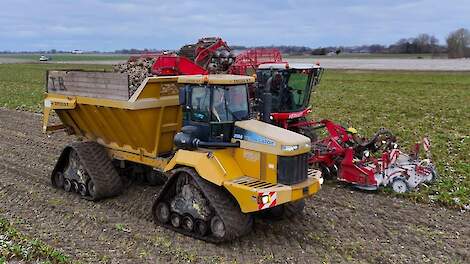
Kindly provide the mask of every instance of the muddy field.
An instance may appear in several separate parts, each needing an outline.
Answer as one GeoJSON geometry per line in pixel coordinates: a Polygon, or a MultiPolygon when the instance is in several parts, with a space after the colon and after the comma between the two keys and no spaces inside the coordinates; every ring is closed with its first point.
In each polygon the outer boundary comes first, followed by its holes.
{"type": "Polygon", "coordinates": [[[49,175],[62,146],[72,139],[60,133],[45,137],[40,131],[41,118],[39,114],[0,109],[0,213],[24,233],[41,240],[81,262],[140,263],[169,261],[218,262],[269,263],[277,262],[282,263],[344,263],[348,262],[377,263],[470,263],[470,227],[469,214],[440,207],[422,204],[416,204],[406,200],[375,194],[353,191],[348,187],[331,184],[324,187],[317,196],[309,200],[304,214],[296,218],[272,222],[257,219],[253,233],[237,241],[220,245],[209,244],[186,237],[154,225],[149,214],[150,207],[159,187],[131,185],[122,196],[95,203],[81,199],[77,196],[52,188],[49,179],[49,175]]]}

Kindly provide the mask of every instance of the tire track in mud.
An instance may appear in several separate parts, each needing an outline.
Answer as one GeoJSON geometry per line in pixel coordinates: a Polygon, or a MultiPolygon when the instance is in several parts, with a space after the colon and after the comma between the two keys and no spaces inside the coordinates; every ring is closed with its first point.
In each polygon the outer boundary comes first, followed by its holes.
{"type": "Polygon", "coordinates": [[[40,116],[34,114],[0,109],[0,213],[11,220],[20,221],[18,228],[30,235],[39,238],[84,262],[95,262],[108,259],[117,262],[193,261],[206,263],[211,261],[266,262],[328,262],[343,263],[359,261],[375,263],[426,262],[442,263],[452,261],[466,263],[470,262],[470,219],[468,214],[439,207],[413,203],[409,201],[375,194],[352,191],[348,188],[331,184],[326,185],[316,197],[308,200],[304,215],[294,218],[272,222],[258,219],[251,234],[233,242],[220,245],[214,245],[191,239],[154,225],[151,220],[150,210],[154,197],[161,188],[132,184],[121,196],[96,203],[86,201],[73,194],[54,189],[50,184],[49,175],[63,146],[74,138],[59,134],[48,137],[40,133],[40,116]]]}

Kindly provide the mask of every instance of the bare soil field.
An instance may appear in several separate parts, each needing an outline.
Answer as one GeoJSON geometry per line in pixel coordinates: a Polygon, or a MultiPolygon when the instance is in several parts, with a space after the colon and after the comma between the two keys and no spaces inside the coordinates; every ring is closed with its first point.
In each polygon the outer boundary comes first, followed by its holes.
{"type": "Polygon", "coordinates": [[[215,245],[192,239],[154,225],[150,215],[150,207],[159,188],[133,184],[119,197],[98,202],[91,202],[53,188],[50,183],[49,175],[63,146],[73,139],[61,133],[45,136],[40,131],[42,118],[40,114],[10,110],[0,109],[0,214],[11,222],[20,231],[37,238],[68,255],[74,260],[87,263],[105,262],[110,263],[187,262],[207,263],[230,262],[255,263],[470,263],[470,218],[468,213],[431,205],[414,203],[410,201],[379,194],[354,191],[347,186],[328,184],[313,198],[308,200],[304,214],[294,218],[277,221],[256,219],[253,232],[247,236],[230,243],[215,245]]]}
{"type": "Polygon", "coordinates": [[[395,58],[387,59],[383,58],[369,59],[357,59],[349,58],[345,59],[339,58],[330,58],[327,57],[323,58],[288,58],[287,61],[293,63],[313,63],[319,61],[321,65],[327,69],[350,69],[373,70],[407,70],[430,71],[470,71],[470,59],[399,59],[395,58]]]}

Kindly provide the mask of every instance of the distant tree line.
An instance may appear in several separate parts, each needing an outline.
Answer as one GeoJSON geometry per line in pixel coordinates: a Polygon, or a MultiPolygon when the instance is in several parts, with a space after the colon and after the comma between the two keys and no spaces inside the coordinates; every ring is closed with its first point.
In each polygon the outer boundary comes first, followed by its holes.
{"type": "MultiPolygon", "coordinates": [[[[415,37],[398,39],[398,41],[388,46],[379,44],[364,45],[356,46],[333,46],[313,48],[305,46],[282,45],[280,46],[259,46],[256,48],[278,48],[283,54],[294,55],[304,55],[308,54],[313,55],[337,55],[343,52],[350,53],[379,53],[402,54],[443,54],[447,53],[449,58],[470,58],[470,30],[463,28],[451,32],[447,37],[446,43],[441,45],[435,36],[423,33],[415,37]]],[[[132,48],[130,49],[122,49],[111,52],[88,51],[85,53],[107,53],[130,54],[160,53],[164,50],[152,49],[138,49],[132,48]]],[[[22,52],[0,51],[0,54],[15,53],[45,53],[49,54],[60,53],[67,53],[70,51],[63,51],[52,49],[47,51],[22,52]]],[[[243,50],[250,47],[238,45],[232,45],[231,48],[235,50],[243,50]]]]}
{"type": "Polygon", "coordinates": [[[443,54],[447,53],[449,58],[470,58],[470,30],[462,28],[450,33],[446,39],[446,45],[440,45],[438,40],[435,36],[427,34],[420,34],[416,37],[408,38],[402,38],[395,43],[388,46],[377,44],[348,47],[323,47],[312,49],[309,54],[316,55],[339,54],[340,52],[357,53],[380,53],[403,54],[443,54]]]}
{"type": "Polygon", "coordinates": [[[155,49],[146,49],[148,48],[142,49],[138,49],[132,48],[130,49],[125,49],[115,50],[114,53],[123,54],[140,54],[157,53],[161,53],[162,51],[163,50],[155,49]]]}
{"type": "Polygon", "coordinates": [[[402,54],[437,53],[446,53],[446,47],[439,44],[439,40],[434,36],[426,34],[421,34],[416,37],[408,38],[404,38],[399,40],[395,43],[388,46],[379,44],[366,45],[347,47],[339,46],[341,47],[323,47],[312,50],[311,55],[325,55],[332,52],[339,53],[338,50],[342,52],[353,53],[381,53],[402,54]]]}
{"type": "Polygon", "coordinates": [[[448,54],[449,58],[460,58],[464,57],[466,58],[470,58],[470,31],[467,29],[461,28],[449,34],[446,40],[448,49],[448,54]]]}

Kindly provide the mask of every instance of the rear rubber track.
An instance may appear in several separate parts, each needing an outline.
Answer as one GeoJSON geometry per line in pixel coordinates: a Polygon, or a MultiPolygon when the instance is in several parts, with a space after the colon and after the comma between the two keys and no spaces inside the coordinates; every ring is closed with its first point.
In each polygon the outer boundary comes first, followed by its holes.
{"type": "Polygon", "coordinates": [[[113,165],[104,147],[96,142],[90,141],[85,142],[75,142],[65,147],[52,173],[51,178],[53,184],[55,187],[54,178],[55,173],[63,171],[68,160],[69,152],[73,149],[78,154],[79,160],[83,165],[95,186],[95,195],[91,200],[96,200],[119,195],[123,189],[123,182],[113,165]]]}

